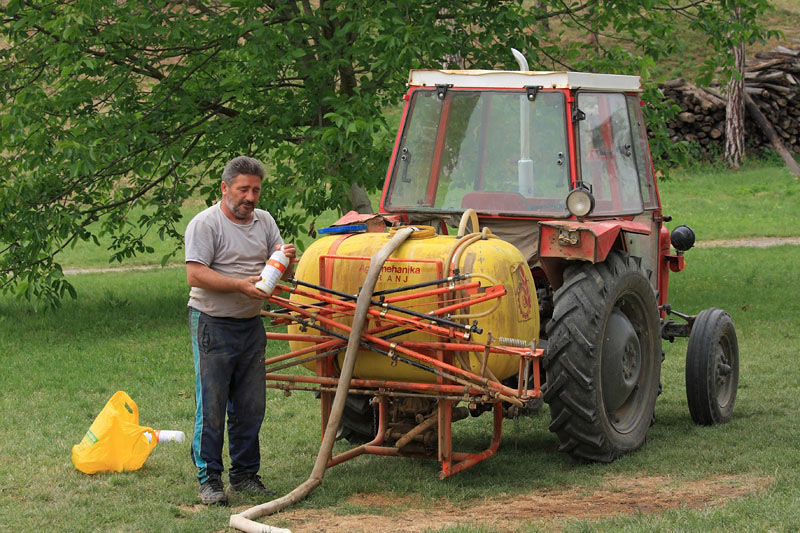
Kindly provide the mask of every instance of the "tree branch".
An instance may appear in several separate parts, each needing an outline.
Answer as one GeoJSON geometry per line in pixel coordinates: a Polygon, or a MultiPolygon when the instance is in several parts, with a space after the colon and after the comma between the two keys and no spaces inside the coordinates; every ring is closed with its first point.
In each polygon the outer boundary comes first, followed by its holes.
{"type": "MultiPolygon", "coordinates": [[[[120,206],[131,203],[142,196],[158,184],[166,179],[177,167],[181,163],[173,163],[159,178],[151,182],[146,186],[142,188],[131,196],[112,203],[99,206],[83,211],[79,212],[80,216],[85,216],[113,209],[120,206]]],[[[183,157],[185,158],[205,133],[199,133],[193,140],[190,145],[184,150],[183,157]]]]}

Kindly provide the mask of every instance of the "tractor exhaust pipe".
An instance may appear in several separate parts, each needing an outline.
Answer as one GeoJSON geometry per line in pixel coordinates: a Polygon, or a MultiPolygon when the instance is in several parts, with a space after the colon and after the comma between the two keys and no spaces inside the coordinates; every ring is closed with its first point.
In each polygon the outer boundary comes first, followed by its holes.
{"type": "Polygon", "coordinates": [[[250,533],[283,533],[289,530],[269,526],[253,521],[258,518],[275,513],[303,499],[320,484],[332,455],[332,449],[341,419],[361,341],[362,332],[377,280],[385,262],[389,257],[417,228],[408,227],[398,230],[392,238],[370,261],[369,269],[362,288],[358,296],[350,335],[334,400],[319,452],[310,476],[306,481],[285,496],[251,508],[230,517],[229,525],[238,530],[250,533]]]}
{"type": "MultiPolygon", "coordinates": [[[[518,161],[518,185],[519,193],[524,197],[529,198],[533,197],[533,164],[530,154],[530,122],[531,102],[529,102],[527,96],[524,95],[520,97],[520,157],[518,161]]],[[[521,71],[526,72],[530,69],[527,61],[523,54],[518,50],[511,48],[511,51],[517,62],[521,71]]]]}
{"type": "Polygon", "coordinates": [[[528,71],[529,69],[528,63],[526,59],[522,53],[518,49],[511,48],[511,52],[518,63],[520,71],[528,71]]]}

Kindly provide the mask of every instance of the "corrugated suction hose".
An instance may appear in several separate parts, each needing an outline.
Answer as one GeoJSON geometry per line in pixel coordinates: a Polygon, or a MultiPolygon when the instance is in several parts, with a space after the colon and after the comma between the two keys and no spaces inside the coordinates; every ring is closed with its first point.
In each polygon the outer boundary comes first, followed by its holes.
{"type": "Polygon", "coordinates": [[[321,483],[329,461],[345,404],[357,356],[360,346],[361,336],[375,286],[384,263],[389,257],[417,228],[407,227],[398,230],[388,243],[371,259],[368,273],[358,296],[349,340],[329,418],[318,454],[310,476],[307,480],[288,494],[276,499],[245,510],[230,517],[230,526],[241,531],[252,533],[283,533],[289,530],[269,526],[253,521],[258,518],[275,513],[303,499],[321,483]]]}

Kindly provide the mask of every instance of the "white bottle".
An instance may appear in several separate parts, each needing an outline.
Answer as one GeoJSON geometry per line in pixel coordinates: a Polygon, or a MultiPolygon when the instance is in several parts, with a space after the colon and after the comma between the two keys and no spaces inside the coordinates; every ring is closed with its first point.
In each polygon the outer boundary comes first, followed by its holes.
{"type": "Polygon", "coordinates": [[[185,435],[183,431],[175,430],[156,430],[157,437],[159,442],[185,442],[185,435]]]}
{"type": "Polygon", "coordinates": [[[261,279],[254,285],[259,289],[269,295],[271,295],[277,283],[288,267],[290,261],[283,251],[283,246],[271,255],[260,275],[261,279]]]}
{"type": "MultiPolygon", "coordinates": [[[[157,442],[185,442],[185,436],[184,432],[177,430],[154,430],[155,436],[157,442]]],[[[145,430],[144,435],[148,442],[148,443],[152,443],[153,439],[153,434],[145,430]]]]}

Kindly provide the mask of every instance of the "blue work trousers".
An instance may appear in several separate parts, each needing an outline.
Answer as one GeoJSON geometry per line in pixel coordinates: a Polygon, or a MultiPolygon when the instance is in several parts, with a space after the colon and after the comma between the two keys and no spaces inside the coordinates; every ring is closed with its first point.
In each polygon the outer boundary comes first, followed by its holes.
{"type": "Polygon", "coordinates": [[[189,318],[195,369],[195,389],[196,407],[193,439],[191,449],[192,460],[197,468],[200,483],[206,482],[210,473],[220,473],[224,470],[222,458],[226,412],[231,463],[230,476],[236,476],[257,473],[260,467],[259,432],[264,418],[265,406],[265,353],[266,339],[264,326],[260,315],[250,319],[241,319],[213,317],[190,307],[189,318]]]}

